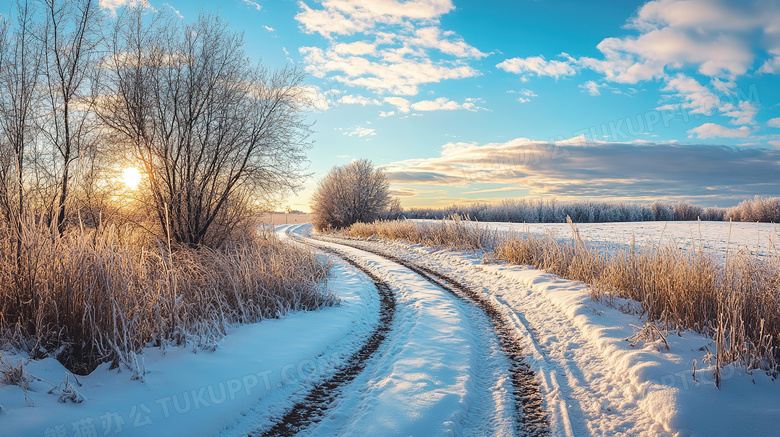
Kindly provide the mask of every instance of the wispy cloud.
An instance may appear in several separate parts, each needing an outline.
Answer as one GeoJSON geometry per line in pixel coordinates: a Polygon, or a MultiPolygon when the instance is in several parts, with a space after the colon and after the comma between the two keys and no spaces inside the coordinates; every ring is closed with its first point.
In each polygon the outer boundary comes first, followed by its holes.
{"type": "Polygon", "coordinates": [[[339,98],[338,103],[343,104],[351,104],[364,106],[375,105],[379,105],[383,103],[376,99],[372,99],[361,95],[353,95],[345,95],[339,98]]]}
{"type": "Polygon", "coordinates": [[[439,157],[398,161],[383,167],[392,181],[397,184],[433,184],[465,187],[472,183],[491,183],[499,186],[490,189],[528,189],[533,196],[546,196],[594,198],[609,198],[624,197],[628,192],[635,199],[687,198],[710,202],[714,199],[738,199],[756,195],[776,195],[780,190],[780,182],[775,175],[780,171],[780,150],[759,148],[737,148],[709,145],[690,146],[666,143],[582,143],[576,140],[552,144],[521,138],[502,143],[492,143],[481,145],[474,143],[451,143],[444,145],[439,157]]]}
{"type": "Polygon", "coordinates": [[[481,108],[476,104],[478,100],[476,99],[468,99],[462,103],[455,102],[444,97],[441,97],[434,100],[425,100],[414,103],[410,106],[412,110],[419,111],[456,110],[460,110],[461,109],[471,111],[475,111],[481,108]]]}
{"type": "Polygon", "coordinates": [[[538,56],[523,58],[516,58],[508,59],[496,65],[496,67],[503,70],[511,73],[522,74],[532,73],[538,76],[548,76],[558,78],[562,76],[574,76],[577,72],[577,61],[566,54],[560,54],[566,59],[562,61],[556,60],[547,61],[543,56],[538,56]]]}
{"type": "MultiPolygon", "coordinates": [[[[100,7],[110,10],[113,14],[118,9],[124,6],[130,6],[141,5],[145,7],[150,7],[150,6],[147,0],[97,0],[100,7]]],[[[176,10],[176,12],[181,18],[181,16],[176,10]]]]}
{"type": "Polygon", "coordinates": [[[329,38],[334,34],[339,35],[349,35],[369,30],[383,24],[396,25],[411,21],[434,22],[442,15],[454,10],[454,6],[450,0],[412,0],[404,2],[393,0],[376,1],[368,0],[337,1],[333,0],[326,1],[322,2],[322,9],[313,9],[303,2],[299,2],[301,10],[295,17],[308,33],[318,33],[329,38]]]}
{"type": "Polygon", "coordinates": [[[585,91],[587,91],[589,95],[593,96],[597,96],[601,95],[600,89],[609,86],[606,84],[599,84],[592,80],[586,82],[583,84],[579,85],[579,88],[585,91]]]}
{"type": "Polygon", "coordinates": [[[517,94],[519,95],[516,100],[522,103],[530,102],[532,97],[538,97],[536,93],[531,90],[527,89],[521,89],[516,91],[512,89],[506,92],[512,94],[517,94]]]}
{"type": "Polygon", "coordinates": [[[256,2],[251,0],[241,0],[248,6],[254,8],[258,11],[262,10],[262,6],[256,2]]]}
{"type": "Polygon", "coordinates": [[[743,138],[748,136],[753,132],[748,126],[742,126],[739,128],[734,129],[713,123],[706,123],[698,127],[692,129],[687,132],[693,137],[694,135],[700,139],[729,138],[743,138]]]}
{"type": "Polygon", "coordinates": [[[359,126],[350,129],[344,130],[343,135],[350,136],[363,137],[376,135],[375,129],[361,127],[359,126]]]}
{"type": "MultiPolygon", "coordinates": [[[[437,98],[433,100],[424,100],[412,102],[408,99],[402,97],[394,96],[394,97],[385,97],[384,102],[394,106],[399,113],[405,114],[411,112],[412,110],[421,112],[438,111],[446,111],[459,110],[476,111],[484,108],[477,105],[482,101],[476,98],[468,98],[461,103],[442,97],[437,98]]],[[[384,112],[384,117],[394,115],[395,111],[384,112]]]]}
{"type": "Polygon", "coordinates": [[[422,190],[406,187],[398,187],[391,189],[390,194],[397,197],[415,197],[424,194],[446,194],[446,190],[422,190]]]}

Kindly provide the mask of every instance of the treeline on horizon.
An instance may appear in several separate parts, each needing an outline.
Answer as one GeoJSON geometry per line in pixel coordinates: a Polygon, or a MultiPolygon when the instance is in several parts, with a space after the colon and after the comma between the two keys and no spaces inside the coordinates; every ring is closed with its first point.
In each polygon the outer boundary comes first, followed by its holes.
{"type": "Polygon", "coordinates": [[[704,207],[686,202],[673,203],[657,201],[650,203],[637,203],[618,201],[559,201],[555,199],[509,199],[496,203],[476,203],[468,205],[453,205],[443,208],[412,208],[403,212],[402,217],[409,219],[443,219],[454,215],[478,221],[526,223],[565,223],[568,215],[574,223],[623,222],[646,221],[687,221],[691,220],[718,221],[766,222],[775,223],[780,222],[780,197],[756,197],[743,201],[736,206],[727,208],[719,207],[704,207]]]}

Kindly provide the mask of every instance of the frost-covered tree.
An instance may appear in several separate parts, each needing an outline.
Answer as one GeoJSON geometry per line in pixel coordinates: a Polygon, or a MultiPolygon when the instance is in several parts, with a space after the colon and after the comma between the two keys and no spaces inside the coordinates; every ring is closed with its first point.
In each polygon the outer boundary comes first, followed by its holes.
{"type": "Polygon", "coordinates": [[[371,161],[362,158],[347,165],[334,167],[320,182],[312,198],[313,224],[317,230],[336,228],[343,228],[357,222],[372,222],[384,216],[393,204],[389,191],[389,182],[384,172],[374,167],[371,161]]]}

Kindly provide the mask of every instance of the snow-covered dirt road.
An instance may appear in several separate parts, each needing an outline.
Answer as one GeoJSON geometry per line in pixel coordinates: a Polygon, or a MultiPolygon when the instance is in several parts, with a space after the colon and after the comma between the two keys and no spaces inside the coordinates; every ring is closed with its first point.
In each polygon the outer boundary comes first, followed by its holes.
{"type": "MultiPolygon", "coordinates": [[[[500,341],[494,326],[473,299],[454,299],[421,280],[415,272],[401,266],[398,262],[442,275],[477,294],[476,299],[482,300],[499,314],[495,316],[514,331],[513,339],[524,343],[529,358],[540,373],[530,381],[518,381],[537,386],[541,382],[548,397],[541,407],[545,419],[533,418],[534,423],[544,423],[545,432],[551,430],[556,435],[588,435],[624,433],[641,434],[645,431],[656,435],[664,431],[636,406],[636,399],[624,391],[625,381],[613,379],[609,365],[599,361],[599,354],[593,352],[587,339],[581,338],[566,317],[541,301],[532,302],[508,301],[494,298],[502,294],[533,296],[529,290],[466,264],[458,263],[376,243],[329,239],[327,243],[320,237],[317,244],[338,248],[365,262],[370,263],[384,275],[393,277],[391,282],[417,306],[424,305],[427,311],[418,315],[425,318],[419,322],[437,319],[443,310],[451,311],[447,306],[460,305],[461,320],[478,320],[467,331],[457,330],[452,332],[464,338],[452,338],[465,345],[429,344],[430,348],[448,348],[441,353],[465,364],[468,356],[459,356],[464,346],[474,350],[489,344],[488,352],[496,355],[500,341]],[[482,336],[487,343],[476,344],[468,341],[475,336],[482,336]],[[594,372],[607,381],[591,381],[594,372]],[[524,292],[501,293],[508,287],[524,292]]],[[[497,363],[487,387],[463,390],[461,403],[469,404],[491,411],[494,407],[485,408],[477,395],[484,394],[486,388],[494,388],[491,398],[504,398],[504,405],[513,402],[495,383],[512,377],[512,365],[505,352],[497,363]]],[[[471,422],[483,424],[477,435],[511,435],[511,427],[497,428],[495,424],[516,421],[518,434],[524,434],[523,424],[526,419],[521,403],[530,396],[522,393],[515,401],[520,407],[514,416],[505,412],[501,421],[486,422],[480,417],[472,417],[471,422]]],[[[473,360],[471,365],[455,370],[463,373],[463,378],[475,378],[474,374],[485,375],[484,364],[473,360]]],[[[406,399],[409,393],[403,393],[404,400],[388,396],[395,411],[413,406],[413,399],[406,399]]],[[[377,418],[348,411],[345,415],[349,421],[359,416],[361,421],[376,424],[377,418]]],[[[379,371],[379,377],[359,382],[372,387],[387,377],[379,371]]],[[[340,434],[341,428],[332,428],[322,435],[340,434]]],[[[393,350],[388,350],[387,360],[397,360],[393,350]]],[[[429,366],[425,365],[414,373],[426,373],[429,366]]],[[[441,365],[452,361],[447,359],[430,365],[441,365]]],[[[514,386],[515,393],[521,393],[524,387],[514,386]]],[[[366,390],[357,383],[354,390],[366,390]]],[[[432,355],[418,350],[426,358],[432,355]]],[[[301,232],[307,229],[300,226],[296,231],[301,232]]],[[[351,401],[360,406],[358,398],[351,401]]]]}
{"type": "MultiPolygon", "coordinates": [[[[362,374],[346,385],[321,417],[316,417],[302,435],[541,435],[549,433],[536,381],[526,366],[521,370],[523,353],[517,349],[516,338],[497,335],[490,317],[458,289],[444,280],[376,254],[337,243],[306,239],[308,243],[352,260],[391,286],[396,296],[396,316],[387,339],[362,374]]],[[[299,236],[304,227],[295,227],[299,236]]]]}

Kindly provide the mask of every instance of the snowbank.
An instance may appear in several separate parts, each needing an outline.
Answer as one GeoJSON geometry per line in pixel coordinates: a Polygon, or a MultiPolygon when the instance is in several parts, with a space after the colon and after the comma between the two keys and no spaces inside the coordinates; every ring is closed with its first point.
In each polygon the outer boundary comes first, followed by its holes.
{"type": "Polygon", "coordinates": [[[52,387],[64,381],[69,372],[54,359],[28,361],[18,355],[4,353],[14,364],[23,359],[25,371],[41,379],[29,382],[28,397],[35,406],[28,406],[20,386],[0,384],[0,433],[5,436],[57,436],[124,435],[129,436],[168,435],[213,435],[235,426],[250,431],[267,425],[269,417],[282,411],[296,399],[296,395],[329,371],[355,350],[376,324],[379,304],[374,284],[346,264],[337,262],[329,284],[342,301],[342,305],[311,312],[290,314],[282,318],[233,328],[214,352],[194,350],[190,347],[146,348],[140,356],[146,371],[143,382],[130,380],[131,372],[102,365],[89,375],[77,378],[82,385],[77,387],[71,374],[68,378],[85,400],[80,403],[58,403],[59,392],[48,393],[52,387]]]}

